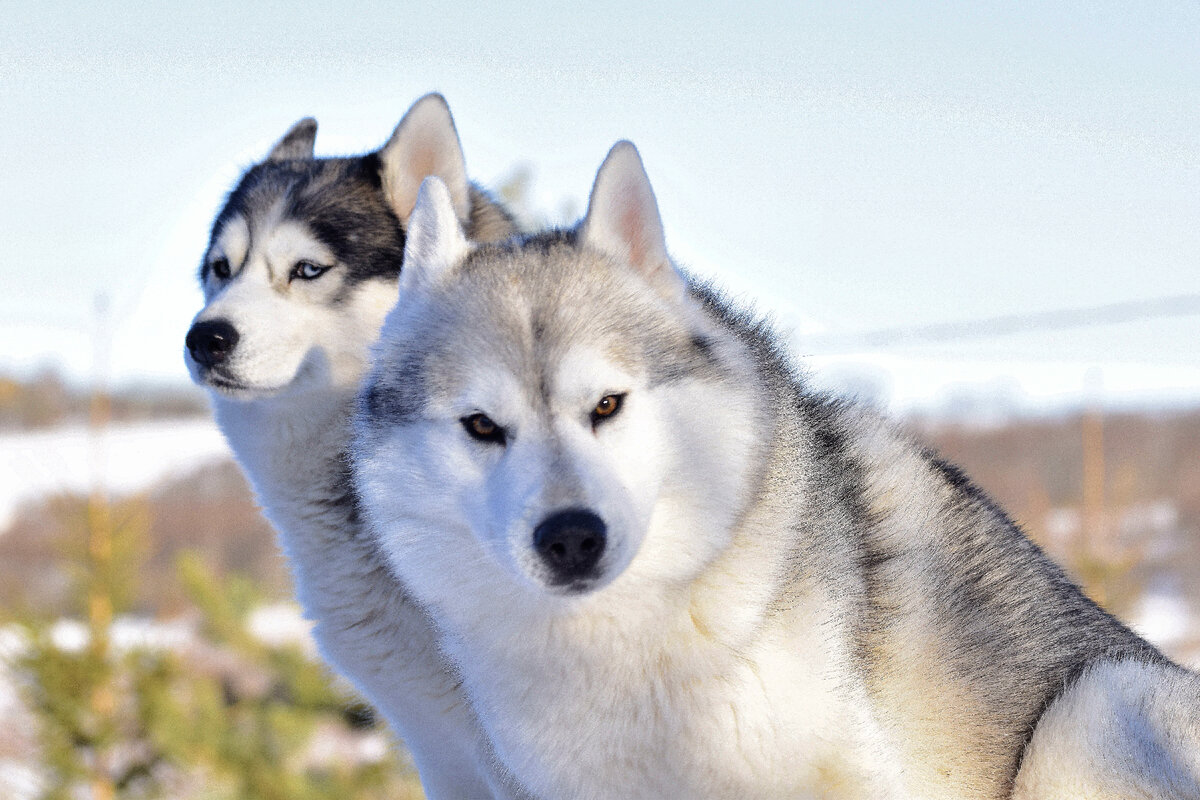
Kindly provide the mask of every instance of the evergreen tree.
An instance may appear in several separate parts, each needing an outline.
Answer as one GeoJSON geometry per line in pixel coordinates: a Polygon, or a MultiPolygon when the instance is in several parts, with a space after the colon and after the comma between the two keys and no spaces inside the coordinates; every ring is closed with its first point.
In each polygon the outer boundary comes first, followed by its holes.
{"type": "Polygon", "coordinates": [[[147,525],[144,501],[134,500],[111,506],[94,498],[62,521],[77,533],[65,557],[74,567],[78,614],[88,622],[74,625],[28,612],[19,616],[29,642],[12,664],[39,725],[45,798],[204,798],[208,800],[362,800],[421,797],[419,782],[390,739],[384,744],[369,709],[359,703],[297,644],[269,645],[250,634],[246,621],[263,599],[250,581],[236,577],[220,578],[194,553],[181,557],[174,575],[146,576],[141,568],[147,525]],[[113,632],[142,580],[180,580],[199,622],[194,635],[172,644],[113,642],[113,632]]]}

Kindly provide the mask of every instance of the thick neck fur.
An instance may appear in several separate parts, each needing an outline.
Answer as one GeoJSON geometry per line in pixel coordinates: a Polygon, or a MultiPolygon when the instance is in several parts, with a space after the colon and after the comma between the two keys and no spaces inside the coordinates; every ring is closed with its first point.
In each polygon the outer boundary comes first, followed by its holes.
{"type": "MultiPolygon", "coordinates": [[[[888,747],[855,674],[854,644],[844,625],[845,597],[865,594],[846,544],[819,555],[820,546],[840,537],[826,529],[810,540],[796,535],[796,498],[805,496],[811,476],[796,473],[795,465],[813,435],[791,416],[765,417],[759,444],[762,468],[753,470],[743,496],[757,499],[739,515],[731,531],[705,531],[709,519],[693,513],[688,497],[660,499],[646,541],[654,539],[657,528],[687,528],[697,541],[730,537],[727,545],[686,584],[616,583],[578,599],[538,601],[500,575],[478,575],[460,592],[451,592],[436,612],[450,630],[446,648],[461,666],[468,689],[500,758],[537,793],[547,797],[800,796],[833,775],[843,797],[890,796],[879,787],[895,783],[888,747]],[[779,731],[775,709],[803,707],[805,719],[779,731]],[[627,721],[622,727],[593,719],[608,715],[627,721]],[[818,567],[834,570],[839,578],[827,580],[818,567]]],[[[790,381],[767,373],[761,387],[780,409],[793,405],[790,381]]]]}
{"type": "Polygon", "coordinates": [[[914,733],[903,744],[911,775],[925,784],[949,790],[965,786],[980,797],[1007,797],[1025,745],[1043,709],[1088,664],[1103,658],[1161,661],[1162,655],[1096,606],[980,492],[952,468],[935,459],[875,418],[848,409],[843,415],[857,430],[846,449],[863,470],[862,490],[871,523],[860,567],[870,587],[865,618],[855,634],[871,694],[890,717],[914,733]]]}
{"type": "MultiPolygon", "coordinates": [[[[711,316],[751,349],[776,417],[762,431],[766,467],[744,491],[754,500],[730,531],[726,548],[686,585],[610,587],[568,602],[538,602],[497,576],[481,575],[437,609],[449,628],[448,650],[462,666],[466,685],[502,760],[545,796],[800,796],[809,791],[828,797],[1005,798],[1038,714],[1083,666],[1101,657],[1161,658],[1155,651],[1091,603],[975,487],[870,413],[805,393],[764,332],[699,290],[711,316]]],[[[656,512],[647,541],[657,525],[703,527],[707,522],[668,497],[656,512]]]]}
{"type": "Polygon", "coordinates": [[[269,398],[248,402],[216,399],[215,414],[278,534],[294,576],[297,594],[307,617],[317,622],[314,634],[325,658],[355,685],[406,742],[418,766],[426,792],[435,797],[479,796],[514,797],[524,796],[492,762],[487,744],[478,737],[478,724],[457,688],[455,677],[436,647],[432,624],[387,567],[363,529],[345,461],[350,409],[355,398],[352,388],[327,389],[298,396],[269,398]]]}
{"type": "MultiPolygon", "coordinates": [[[[339,468],[349,438],[348,419],[355,395],[352,388],[322,388],[294,396],[274,397],[246,401],[217,398],[214,402],[214,411],[219,424],[269,511],[281,503],[298,505],[297,510],[327,506],[326,489],[346,483],[344,471],[339,468]]],[[[344,517],[329,523],[344,524],[350,519],[344,517]]]]}
{"type": "MultiPolygon", "coordinates": [[[[315,362],[331,368],[310,371],[280,394],[246,401],[213,395],[214,413],[285,550],[305,615],[316,622],[314,635],[326,660],[376,706],[406,743],[419,770],[427,794],[434,797],[521,796],[490,757],[452,671],[437,647],[436,633],[424,611],[388,569],[372,538],[364,532],[346,461],[353,398],[383,317],[394,302],[403,242],[399,223],[380,188],[378,156],[348,159],[298,159],[251,169],[214,225],[214,236],[228,216],[283,203],[345,262],[347,296],[324,298],[317,322],[307,324],[320,346],[334,348],[315,362]]],[[[469,236],[482,241],[502,239],[516,232],[512,218],[479,188],[469,185],[469,236]]],[[[301,307],[294,318],[267,320],[281,328],[310,318],[301,307]]]]}
{"type": "MultiPolygon", "coordinates": [[[[378,609],[364,598],[354,598],[367,582],[378,591],[384,608],[410,604],[398,584],[385,570],[369,538],[364,533],[343,457],[348,440],[347,419],[354,395],[348,390],[323,390],[296,397],[277,397],[249,401],[218,400],[215,404],[216,417],[241,462],[266,513],[276,529],[294,575],[297,592],[307,614],[318,622],[317,635],[328,658],[338,664],[348,660],[338,642],[361,621],[362,615],[375,615],[378,609]]],[[[365,638],[356,647],[371,646],[376,660],[389,658],[388,648],[398,649],[394,640],[382,638],[375,643],[365,638]]]]}

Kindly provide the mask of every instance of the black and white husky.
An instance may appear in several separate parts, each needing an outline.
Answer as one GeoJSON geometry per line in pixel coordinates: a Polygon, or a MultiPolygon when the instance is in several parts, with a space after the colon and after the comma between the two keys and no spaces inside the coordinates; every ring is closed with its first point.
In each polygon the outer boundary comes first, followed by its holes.
{"type": "Polygon", "coordinates": [[[391,567],[429,609],[496,755],[522,785],[543,798],[1162,798],[1200,798],[1200,679],[1175,665],[1091,602],[966,478],[871,413],[809,392],[766,327],[679,273],[668,258],[656,202],[635,148],[620,142],[601,167],[581,226],[493,244],[470,243],[446,186],[427,179],[410,222],[398,305],[388,317],[360,398],[353,458],[364,512],[391,567]]]}
{"type": "Polygon", "coordinates": [[[382,149],[356,158],[314,158],[315,120],[302,119],[275,145],[264,161],[247,170],[216,218],[199,274],[206,301],[186,337],[185,358],[194,380],[211,391],[215,415],[279,536],[290,563],[303,609],[316,622],[315,635],[325,658],[378,708],[408,745],[429,795],[456,798],[507,794],[478,740],[476,724],[438,648],[425,615],[385,567],[373,541],[362,530],[349,482],[345,456],[353,397],[385,314],[394,304],[407,228],[422,179],[434,174],[449,187],[453,213],[472,237],[485,241],[504,238],[515,231],[509,215],[467,179],[461,146],[444,98],[430,94],[414,103],[382,149]]]}

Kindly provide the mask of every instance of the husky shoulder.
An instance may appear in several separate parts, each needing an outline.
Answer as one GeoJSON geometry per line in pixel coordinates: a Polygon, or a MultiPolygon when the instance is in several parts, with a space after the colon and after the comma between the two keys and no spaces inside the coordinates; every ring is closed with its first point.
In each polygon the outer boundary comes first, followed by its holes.
{"type": "Polygon", "coordinates": [[[1142,797],[1154,800],[1181,800],[1200,797],[1200,676],[1174,665],[1130,660],[1104,660],[1087,667],[1045,711],[1026,750],[1013,793],[1014,800],[1067,800],[1081,797],[1109,800],[1142,797]]]}
{"type": "MultiPolygon", "coordinates": [[[[796,411],[802,433],[791,445],[809,479],[793,475],[793,489],[807,484],[808,509],[795,521],[807,540],[785,555],[801,574],[838,574],[850,561],[861,580],[832,581],[855,641],[856,666],[886,726],[904,725],[910,734],[901,749],[909,775],[919,775],[929,760],[969,776],[973,763],[1012,787],[1014,798],[1200,798],[1200,675],[1178,666],[1096,604],[966,475],[873,410],[809,391],[765,323],[733,307],[709,286],[693,284],[692,291],[731,333],[747,343],[773,391],[796,411]],[[932,657],[943,661],[940,680],[919,685],[912,677],[932,672],[920,662],[932,657]],[[941,719],[933,727],[923,721],[934,715],[941,719]],[[912,650],[904,641],[927,644],[912,650]]],[[[775,601],[782,611],[794,600],[785,583],[775,601]]],[[[978,790],[993,781],[981,774],[978,790]]]]}

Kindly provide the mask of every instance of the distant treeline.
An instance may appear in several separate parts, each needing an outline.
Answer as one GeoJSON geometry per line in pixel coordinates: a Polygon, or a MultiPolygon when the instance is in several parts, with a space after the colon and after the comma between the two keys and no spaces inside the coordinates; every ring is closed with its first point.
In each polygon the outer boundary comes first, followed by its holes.
{"type": "MultiPolygon", "coordinates": [[[[175,566],[184,552],[195,554],[218,576],[238,575],[250,579],[268,602],[293,597],[289,575],[271,529],[263,518],[237,466],[231,461],[211,464],[165,482],[147,492],[115,501],[110,512],[110,522],[116,529],[132,526],[141,530],[137,547],[121,556],[126,568],[139,575],[135,596],[128,598],[131,611],[154,617],[169,617],[186,607],[185,593],[175,566]]],[[[0,625],[6,609],[34,609],[49,618],[69,614],[77,598],[72,587],[73,566],[86,556],[88,544],[88,498],[76,495],[58,495],[25,506],[6,530],[0,530],[0,625]]]]}
{"type": "MultiPolygon", "coordinates": [[[[92,390],[69,383],[56,370],[48,369],[28,378],[0,375],[0,430],[15,430],[41,428],[88,420],[92,401],[92,390]]],[[[183,383],[177,386],[124,386],[107,394],[107,417],[116,422],[206,415],[209,411],[204,395],[200,390],[183,383]]]]}
{"type": "MultiPolygon", "coordinates": [[[[984,428],[926,420],[908,420],[910,432],[960,468],[1034,538],[1087,583],[1088,546],[1108,545],[1096,558],[1118,559],[1121,574],[1108,574],[1110,605],[1125,611],[1116,593],[1132,599],[1156,575],[1167,576],[1200,608],[1200,410],[1136,414],[1111,414],[1103,418],[1102,533],[1084,531],[1083,468],[1084,418],[1076,413],[1051,419],[1015,420],[1004,426],[984,428]]],[[[161,616],[178,609],[183,592],[174,582],[172,566],[182,550],[197,551],[219,575],[238,573],[258,583],[268,599],[288,599],[292,594],[282,556],[237,466],[226,461],[177,477],[118,505],[113,519],[137,518],[146,525],[145,551],[140,554],[141,569],[156,579],[145,582],[133,605],[138,612],[161,616]]],[[[70,539],[86,513],[86,497],[57,497],[25,507],[7,530],[0,530],[0,608],[24,605],[62,612],[70,603],[62,555],[79,546],[70,539]]]]}
{"type": "Polygon", "coordinates": [[[1200,409],[1138,413],[1123,412],[1094,417],[1089,431],[1085,416],[1078,413],[1040,419],[1015,419],[1003,425],[983,427],[927,420],[909,420],[909,429],[945,459],[958,466],[1078,580],[1093,591],[1093,596],[1118,613],[1131,612],[1138,595],[1148,587],[1182,593],[1200,614],[1200,409]],[[1085,443],[1090,435],[1095,468],[1093,509],[1088,509],[1085,497],[1085,443]]]}

